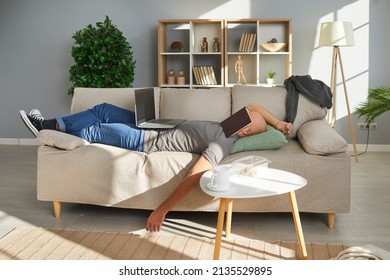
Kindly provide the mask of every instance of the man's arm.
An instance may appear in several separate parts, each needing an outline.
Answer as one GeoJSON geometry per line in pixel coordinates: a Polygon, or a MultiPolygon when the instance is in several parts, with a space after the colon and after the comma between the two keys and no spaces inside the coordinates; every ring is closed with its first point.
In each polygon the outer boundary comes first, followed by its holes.
{"type": "Polygon", "coordinates": [[[172,193],[157,209],[152,212],[147,220],[146,226],[146,230],[153,232],[156,231],[160,231],[163,222],[167,213],[181,200],[192,190],[192,188],[198,184],[201,177],[205,172],[212,168],[211,164],[202,154],[193,166],[188,173],[185,178],[176,188],[172,193]]]}
{"type": "Polygon", "coordinates": [[[266,123],[272,126],[280,131],[286,135],[289,135],[292,131],[292,124],[290,123],[285,122],[278,119],[267,110],[263,107],[258,104],[252,103],[247,106],[247,108],[251,111],[256,111],[261,114],[264,119],[266,123]]]}

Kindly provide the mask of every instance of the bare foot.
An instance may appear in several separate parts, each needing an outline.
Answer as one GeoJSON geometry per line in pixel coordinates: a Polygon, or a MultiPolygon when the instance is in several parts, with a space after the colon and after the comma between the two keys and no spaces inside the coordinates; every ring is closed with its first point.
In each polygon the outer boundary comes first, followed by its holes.
{"type": "Polygon", "coordinates": [[[287,136],[291,134],[293,127],[294,126],[290,123],[285,122],[283,121],[279,121],[276,126],[276,130],[277,129],[283,133],[283,134],[287,136]]]}
{"type": "Polygon", "coordinates": [[[162,224],[165,218],[165,214],[158,210],[156,210],[152,212],[147,220],[146,225],[146,230],[152,232],[156,232],[160,231],[162,224]]]}

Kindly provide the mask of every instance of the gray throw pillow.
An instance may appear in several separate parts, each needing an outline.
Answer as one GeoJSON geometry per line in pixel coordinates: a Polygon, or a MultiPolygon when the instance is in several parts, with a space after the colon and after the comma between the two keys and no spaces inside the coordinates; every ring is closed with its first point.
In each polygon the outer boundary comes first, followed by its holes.
{"type": "Polygon", "coordinates": [[[348,145],[344,138],[336,132],[326,120],[315,120],[304,123],[299,129],[297,135],[300,142],[306,152],[311,154],[320,155],[325,155],[344,152],[347,151],[348,145]]]}

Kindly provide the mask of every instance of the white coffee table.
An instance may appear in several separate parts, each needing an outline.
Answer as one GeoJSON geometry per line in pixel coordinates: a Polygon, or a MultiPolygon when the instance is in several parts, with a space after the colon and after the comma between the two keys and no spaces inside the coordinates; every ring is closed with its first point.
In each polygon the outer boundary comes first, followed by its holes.
{"type": "Polygon", "coordinates": [[[220,199],[214,253],[213,259],[217,260],[219,258],[223,227],[226,211],[226,227],[225,234],[228,239],[231,229],[231,224],[233,204],[233,199],[251,198],[271,196],[289,193],[290,202],[297,236],[303,259],[307,259],[307,254],[295,193],[296,190],[306,186],[307,182],[305,178],[289,172],[271,168],[265,168],[253,177],[240,175],[232,171],[230,177],[231,187],[229,191],[221,192],[213,191],[206,186],[210,182],[212,171],[208,171],[204,173],[200,180],[200,185],[203,191],[209,195],[220,199]]]}

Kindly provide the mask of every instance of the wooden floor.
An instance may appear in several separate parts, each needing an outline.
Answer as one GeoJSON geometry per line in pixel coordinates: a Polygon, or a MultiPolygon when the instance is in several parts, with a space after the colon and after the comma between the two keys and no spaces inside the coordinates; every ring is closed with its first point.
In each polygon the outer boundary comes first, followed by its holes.
{"type": "MultiPolygon", "coordinates": [[[[61,219],[55,219],[52,214],[52,204],[48,202],[41,202],[36,200],[36,154],[37,146],[24,146],[0,145],[0,237],[16,227],[29,226],[52,228],[81,229],[86,230],[145,233],[144,226],[150,211],[110,208],[86,205],[63,204],[61,219]]],[[[351,156],[352,170],[352,190],[351,213],[336,215],[335,229],[328,229],[326,225],[326,215],[318,214],[301,213],[302,225],[306,242],[319,242],[345,244],[351,246],[360,246],[368,244],[372,244],[390,252],[390,153],[368,152],[360,156],[357,164],[351,156]]],[[[266,240],[273,240],[296,241],[294,225],[291,213],[268,214],[262,213],[253,214],[244,213],[233,213],[232,232],[233,237],[239,237],[266,240]]],[[[162,230],[159,234],[166,235],[193,235],[205,237],[214,237],[217,213],[172,212],[168,214],[162,230]]]]}

